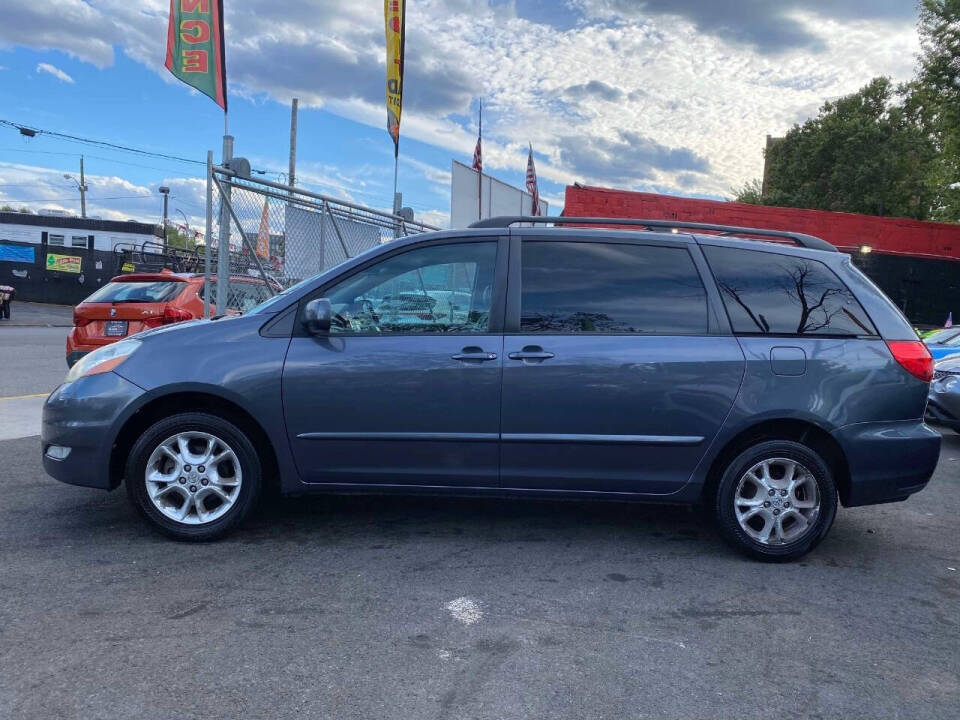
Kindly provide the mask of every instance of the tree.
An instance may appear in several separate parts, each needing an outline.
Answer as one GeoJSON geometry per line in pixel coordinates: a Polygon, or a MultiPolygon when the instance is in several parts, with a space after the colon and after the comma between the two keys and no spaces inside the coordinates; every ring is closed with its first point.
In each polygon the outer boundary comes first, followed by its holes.
{"type": "Polygon", "coordinates": [[[167,226],[167,243],[169,247],[190,250],[194,250],[196,246],[196,242],[194,238],[190,237],[176,226],[171,224],[167,226]]]}
{"type": "MultiPolygon", "coordinates": [[[[926,219],[931,215],[936,193],[930,171],[937,154],[936,144],[909,104],[909,87],[896,88],[888,78],[876,78],[858,92],[824,105],[817,116],[790,130],[782,141],[770,147],[768,157],[769,170],[767,192],[761,199],[764,204],[926,219]]],[[[753,193],[741,193],[747,203],[753,193]]],[[[746,188],[755,190],[755,184],[746,188]]]]}
{"type": "Polygon", "coordinates": [[[936,219],[960,222],[960,0],[921,0],[919,29],[921,45],[920,65],[917,78],[912,87],[913,93],[909,107],[924,124],[937,146],[937,156],[931,167],[931,184],[935,193],[932,216],[936,219]]]}
{"type": "Polygon", "coordinates": [[[762,183],[759,179],[754,179],[746,183],[739,188],[733,188],[735,201],[744,203],[755,204],[763,204],[762,183]]]}

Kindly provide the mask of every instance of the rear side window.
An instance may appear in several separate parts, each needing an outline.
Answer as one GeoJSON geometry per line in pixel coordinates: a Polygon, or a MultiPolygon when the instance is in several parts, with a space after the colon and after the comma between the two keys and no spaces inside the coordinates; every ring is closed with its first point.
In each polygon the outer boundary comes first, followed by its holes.
{"type": "Polygon", "coordinates": [[[687,249],[614,243],[524,241],[522,249],[521,331],[525,333],[591,333],[683,335],[706,334],[709,328],[705,288],[687,249]]]}
{"type": "Polygon", "coordinates": [[[714,274],[735,333],[739,334],[813,336],[818,335],[851,336],[877,335],[876,329],[855,297],[839,278],[824,263],[806,258],[733,248],[702,246],[714,274]]]}
{"type": "Polygon", "coordinates": [[[187,283],[159,281],[151,282],[112,282],[99,289],[84,301],[89,303],[106,302],[116,303],[120,302],[143,303],[169,302],[187,287],[187,283]]]}

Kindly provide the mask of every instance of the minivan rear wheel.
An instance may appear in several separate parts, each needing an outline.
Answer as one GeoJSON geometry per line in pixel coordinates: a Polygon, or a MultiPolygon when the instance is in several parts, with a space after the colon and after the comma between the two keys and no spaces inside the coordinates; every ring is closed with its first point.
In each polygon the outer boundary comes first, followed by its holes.
{"type": "Polygon", "coordinates": [[[799,558],[814,548],[829,532],[835,517],[837,506],[837,490],[830,467],[816,451],[809,447],[793,441],[763,441],[743,450],[726,466],[717,489],[715,512],[721,534],[737,549],[754,558],[766,561],[787,561],[799,558]]]}
{"type": "Polygon", "coordinates": [[[261,466],[255,448],[243,431],[225,419],[208,413],[192,412],[178,414],[155,423],[146,430],[131,450],[126,467],[126,485],[128,497],[147,519],[162,532],[177,539],[203,541],[219,537],[243,520],[255,504],[260,494],[261,466]]]}

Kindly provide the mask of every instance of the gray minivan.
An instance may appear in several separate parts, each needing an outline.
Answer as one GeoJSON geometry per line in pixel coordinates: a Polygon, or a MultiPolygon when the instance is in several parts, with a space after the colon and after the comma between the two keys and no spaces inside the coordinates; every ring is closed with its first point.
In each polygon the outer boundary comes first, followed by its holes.
{"type": "Polygon", "coordinates": [[[939,458],[940,436],[923,422],[933,364],[929,352],[898,309],[840,253],[821,239],[795,233],[661,221],[569,218],[494,218],[464,231],[429,233],[388,243],[290,288],[241,317],[185,323],[145,332],[85,356],[43,406],[42,448],[45,471],[63,482],[110,490],[125,482],[129,498],[151,523],[175,538],[199,540],[220,536],[247,516],[267,484],[285,493],[373,491],[557,496],[707,505],[727,540],[756,559],[775,560],[798,558],[826,537],[840,502],[847,507],[904,500],[927,485],[939,458]]]}

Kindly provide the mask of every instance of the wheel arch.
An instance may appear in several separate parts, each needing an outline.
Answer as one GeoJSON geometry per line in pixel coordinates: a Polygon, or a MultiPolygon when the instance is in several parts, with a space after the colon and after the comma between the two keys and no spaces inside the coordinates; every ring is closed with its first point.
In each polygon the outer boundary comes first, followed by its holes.
{"type": "Polygon", "coordinates": [[[279,487],[279,465],[276,451],[268,434],[256,419],[236,402],[210,392],[192,390],[171,393],[152,398],[127,418],[117,434],[111,450],[109,465],[110,488],[114,489],[122,483],[127,456],[134,444],[147,428],[160,419],[169,415],[192,411],[205,412],[216,415],[234,424],[246,434],[257,450],[263,465],[263,481],[267,488],[275,489],[279,487]]]}
{"type": "Polygon", "coordinates": [[[809,447],[818,453],[831,468],[839,494],[841,503],[846,504],[851,485],[849,465],[843,449],[829,431],[807,420],[782,418],[784,419],[768,419],[752,425],[742,430],[725,444],[713,459],[708,470],[702,492],[702,501],[712,504],[724,469],[728,463],[747,447],[761,441],[772,440],[788,440],[800,443],[809,447]]]}

